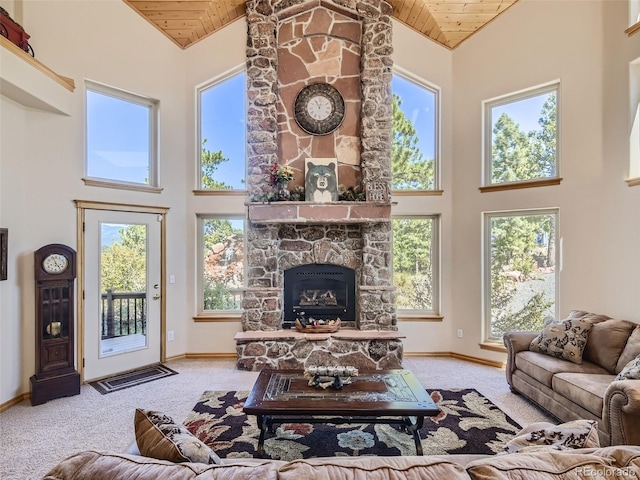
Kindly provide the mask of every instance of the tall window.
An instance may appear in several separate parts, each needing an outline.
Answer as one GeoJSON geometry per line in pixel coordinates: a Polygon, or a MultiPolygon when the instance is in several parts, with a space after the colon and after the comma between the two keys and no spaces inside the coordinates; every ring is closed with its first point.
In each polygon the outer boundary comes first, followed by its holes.
{"type": "Polygon", "coordinates": [[[485,242],[484,260],[485,278],[485,317],[487,321],[486,336],[488,341],[501,341],[504,332],[513,330],[540,331],[544,325],[544,319],[548,316],[556,316],[557,294],[557,212],[553,210],[489,213],[485,214],[484,238],[485,242]]]}
{"type": "Polygon", "coordinates": [[[246,127],[246,110],[245,105],[246,83],[246,75],[244,71],[217,81],[198,90],[199,130],[199,152],[200,190],[212,190],[245,189],[246,127]]]}
{"type": "Polygon", "coordinates": [[[244,219],[240,218],[203,216],[198,218],[199,232],[200,270],[200,311],[222,311],[237,310],[241,309],[242,288],[244,284],[244,262],[245,250],[244,219]]]}
{"type": "Polygon", "coordinates": [[[558,106],[558,85],[554,84],[494,100],[485,103],[485,185],[500,184],[544,179],[558,176],[558,161],[557,154],[558,132],[557,120],[558,106]]]}
{"type": "Polygon", "coordinates": [[[427,217],[396,217],[392,220],[393,236],[393,278],[397,294],[396,303],[398,309],[403,310],[407,313],[413,312],[417,313],[436,314],[439,308],[438,275],[438,217],[434,216],[427,217]]]}
{"type": "Polygon", "coordinates": [[[438,179],[437,172],[438,133],[437,120],[438,95],[435,90],[424,86],[395,73],[392,79],[393,104],[392,185],[393,190],[433,190],[437,188],[438,179]]]}
{"type": "Polygon", "coordinates": [[[634,181],[629,184],[639,185],[640,175],[640,58],[630,63],[630,106],[632,121],[629,140],[630,155],[629,178],[634,181]]]}
{"type": "Polygon", "coordinates": [[[86,174],[89,178],[122,183],[158,186],[158,161],[157,157],[158,121],[158,101],[91,82],[86,82],[86,174]]]}

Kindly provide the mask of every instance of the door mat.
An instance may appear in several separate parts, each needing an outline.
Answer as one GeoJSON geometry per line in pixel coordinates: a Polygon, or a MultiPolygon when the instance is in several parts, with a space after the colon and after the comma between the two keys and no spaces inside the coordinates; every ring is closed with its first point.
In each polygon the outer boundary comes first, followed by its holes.
{"type": "MultiPolygon", "coordinates": [[[[431,397],[441,410],[440,415],[425,418],[420,434],[424,455],[463,454],[495,454],[501,451],[505,443],[514,437],[521,427],[494,404],[476,390],[470,389],[454,390],[429,390],[431,397]]],[[[298,422],[274,424],[274,433],[267,433],[264,445],[265,456],[274,459],[289,461],[296,459],[317,457],[366,455],[387,456],[416,455],[416,449],[413,437],[402,429],[395,426],[380,424],[327,424],[298,422]]],[[[216,452],[221,458],[247,458],[256,456],[259,433],[255,415],[247,416],[242,410],[249,391],[206,391],[183,422],[187,429],[216,452]]]]}
{"type": "Polygon", "coordinates": [[[177,372],[161,364],[157,364],[146,367],[125,373],[118,374],[104,379],[88,383],[102,394],[106,394],[132,387],[177,374],[177,372]]]}

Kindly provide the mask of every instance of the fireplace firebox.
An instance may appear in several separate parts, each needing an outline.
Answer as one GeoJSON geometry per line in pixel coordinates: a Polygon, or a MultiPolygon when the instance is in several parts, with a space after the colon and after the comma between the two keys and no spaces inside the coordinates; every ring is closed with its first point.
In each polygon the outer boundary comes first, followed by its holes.
{"type": "Polygon", "coordinates": [[[303,315],[308,318],[313,318],[323,320],[333,320],[339,318],[343,321],[355,321],[356,317],[355,294],[355,271],[347,267],[328,264],[309,264],[290,268],[284,272],[284,315],[283,328],[293,328],[296,317],[303,315]]]}

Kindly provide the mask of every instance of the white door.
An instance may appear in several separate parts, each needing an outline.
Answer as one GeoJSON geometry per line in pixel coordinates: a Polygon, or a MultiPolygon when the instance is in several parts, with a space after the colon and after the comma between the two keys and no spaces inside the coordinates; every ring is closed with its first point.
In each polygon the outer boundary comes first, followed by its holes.
{"type": "Polygon", "coordinates": [[[86,209],[84,220],[84,284],[84,381],[90,381],[160,362],[161,358],[161,216],[156,214],[86,209]]]}

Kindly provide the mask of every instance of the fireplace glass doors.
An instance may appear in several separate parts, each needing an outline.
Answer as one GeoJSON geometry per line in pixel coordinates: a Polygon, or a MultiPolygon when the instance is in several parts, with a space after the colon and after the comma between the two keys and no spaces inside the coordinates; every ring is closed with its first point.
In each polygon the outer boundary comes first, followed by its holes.
{"type": "Polygon", "coordinates": [[[283,328],[293,328],[296,317],[303,315],[307,318],[313,318],[325,320],[333,320],[339,318],[343,321],[355,321],[355,271],[349,268],[330,264],[311,264],[295,267],[284,271],[284,317],[283,328]]]}

